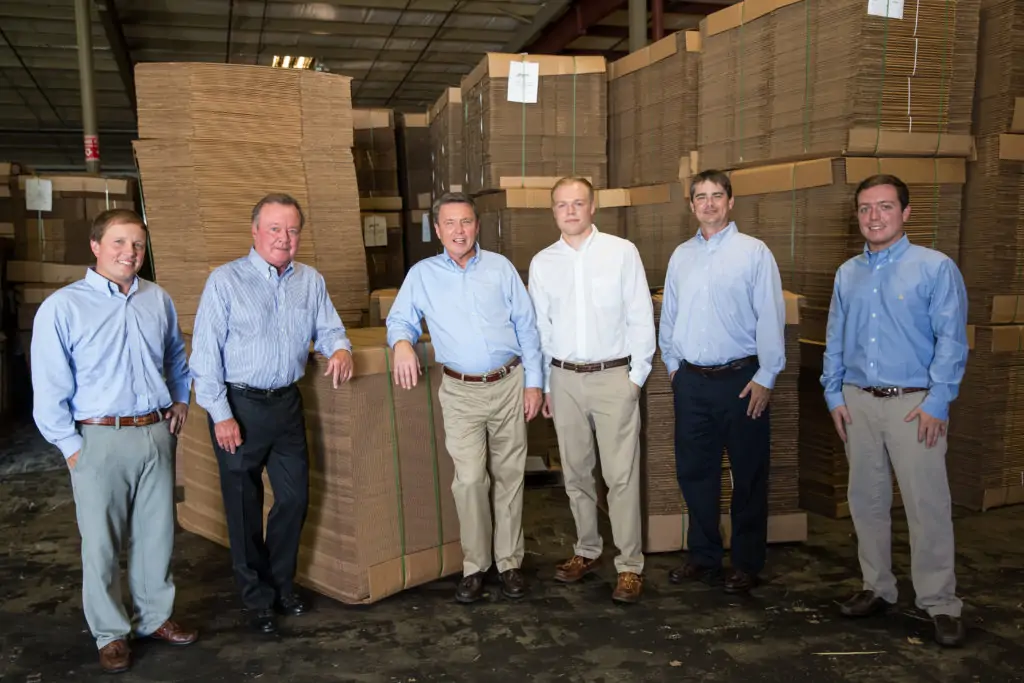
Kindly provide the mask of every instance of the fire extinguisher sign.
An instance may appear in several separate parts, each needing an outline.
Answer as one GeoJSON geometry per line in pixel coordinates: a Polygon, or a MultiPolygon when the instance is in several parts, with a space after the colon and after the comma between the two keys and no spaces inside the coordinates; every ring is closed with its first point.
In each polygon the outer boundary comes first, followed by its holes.
{"type": "Polygon", "coordinates": [[[84,143],[85,157],[86,161],[96,161],[100,159],[98,136],[94,135],[84,135],[84,143]]]}

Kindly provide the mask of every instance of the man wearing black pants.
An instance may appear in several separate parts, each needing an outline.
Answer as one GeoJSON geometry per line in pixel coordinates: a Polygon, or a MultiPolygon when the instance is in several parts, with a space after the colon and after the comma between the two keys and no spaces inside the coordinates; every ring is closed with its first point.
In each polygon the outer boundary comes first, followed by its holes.
{"type": "Polygon", "coordinates": [[[706,170],[693,178],[690,185],[691,207],[701,226],[698,234],[675,249],[668,266],[660,321],[659,346],[673,385],[675,410],[675,445],[678,482],[690,512],[687,539],[690,561],[670,572],[669,579],[675,584],[691,578],[715,583],[722,575],[723,545],[719,527],[722,454],[727,449],[732,473],[732,569],[723,583],[727,593],[744,593],[757,585],[765,560],[770,442],[769,399],[776,377],[785,367],[784,325],[785,308],[778,267],[765,243],[741,233],[728,217],[733,205],[731,182],[724,173],[706,170]]]}
{"type": "Polygon", "coordinates": [[[334,387],[352,377],[351,343],[327,292],[323,277],[314,268],[294,262],[304,221],[299,204],[289,195],[271,194],[255,205],[252,215],[253,246],[248,255],[215,269],[208,279],[197,311],[190,364],[195,383],[197,402],[208,412],[211,434],[218,461],[234,571],[244,606],[254,614],[253,628],[268,633],[276,630],[274,610],[295,616],[307,610],[293,587],[299,544],[308,504],[308,461],[302,398],[296,383],[305,373],[310,343],[329,360],[327,374],[333,376],[334,387]],[[265,542],[263,535],[263,469],[268,473],[275,500],[268,519],[265,542]]]}

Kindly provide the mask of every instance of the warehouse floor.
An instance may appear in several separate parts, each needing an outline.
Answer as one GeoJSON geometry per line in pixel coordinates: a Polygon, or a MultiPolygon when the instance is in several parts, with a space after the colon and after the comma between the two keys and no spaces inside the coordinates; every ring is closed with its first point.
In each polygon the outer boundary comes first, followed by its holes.
{"type": "MultiPolygon", "coordinates": [[[[521,604],[508,604],[494,589],[485,602],[465,607],[453,603],[454,578],[442,580],[367,607],[350,607],[325,599],[316,600],[314,613],[285,621],[277,637],[251,634],[238,608],[226,549],[181,531],[174,566],[178,588],[177,617],[203,629],[200,642],[184,650],[140,642],[133,670],[119,680],[146,682],[169,681],[465,681],[777,681],[781,683],[845,681],[977,681],[985,683],[1024,681],[1024,516],[1019,507],[957,516],[959,578],[970,639],[962,650],[940,650],[931,639],[931,625],[914,610],[909,582],[902,583],[901,607],[888,617],[854,623],[839,618],[835,600],[858,588],[855,548],[849,523],[812,516],[808,543],[770,550],[766,584],[743,600],[700,585],[675,587],[665,577],[679,556],[651,556],[648,561],[646,594],[641,604],[620,608],[609,601],[613,571],[609,555],[601,575],[576,586],[561,586],[550,579],[553,563],[571,551],[572,521],[561,489],[530,489],[526,503],[527,571],[534,581],[532,594],[521,604]]],[[[78,537],[68,479],[58,455],[46,448],[29,424],[5,433],[0,449],[0,596],[0,681],[34,682],[112,680],[102,674],[81,612],[78,537]]],[[[896,563],[904,576],[909,566],[905,521],[898,523],[896,563]]]]}

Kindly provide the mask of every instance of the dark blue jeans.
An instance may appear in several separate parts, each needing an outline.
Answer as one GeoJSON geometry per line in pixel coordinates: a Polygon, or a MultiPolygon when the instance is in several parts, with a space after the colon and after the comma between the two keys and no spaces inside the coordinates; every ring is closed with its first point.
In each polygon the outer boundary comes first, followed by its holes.
{"type": "Polygon", "coordinates": [[[723,558],[723,547],[719,524],[723,449],[727,450],[732,471],[733,491],[731,506],[732,532],[732,567],[754,575],[763,569],[766,555],[770,453],[770,414],[767,408],[757,420],[746,416],[750,395],[740,400],[739,395],[758,369],[755,363],[749,366],[705,376],[681,366],[673,378],[675,417],[675,452],[678,483],[689,510],[688,547],[691,561],[703,567],[720,568],[723,558]]]}

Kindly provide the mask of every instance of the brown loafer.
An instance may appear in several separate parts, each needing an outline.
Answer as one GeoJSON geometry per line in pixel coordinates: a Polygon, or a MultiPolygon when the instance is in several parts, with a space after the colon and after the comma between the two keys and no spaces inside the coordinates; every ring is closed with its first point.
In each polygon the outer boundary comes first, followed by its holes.
{"type": "Polygon", "coordinates": [[[502,594],[509,599],[517,600],[523,598],[527,591],[525,578],[520,568],[513,568],[500,573],[499,577],[502,585],[502,594]]]}
{"type": "Polygon", "coordinates": [[[472,574],[464,577],[458,584],[455,597],[458,602],[467,604],[475,602],[483,597],[484,589],[484,572],[476,572],[472,574]]]}
{"type": "Polygon", "coordinates": [[[111,642],[99,650],[99,660],[102,670],[106,673],[115,674],[127,671],[131,665],[131,654],[127,641],[123,639],[119,639],[111,642]]]}
{"type": "Polygon", "coordinates": [[[616,587],[612,595],[612,600],[616,602],[630,604],[638,601],[642,592],[643,578],[638,574],[631,572],[622,572],[618,574],[618,579],[616,587]]]}
{"type": "Polygon", "coordinates": [[[191,644],[197,640],[198,636],[197,631],[186,629],[172,620],[167,620],[155,631],[149,635],[149,638],[162,641],[175,646],[186,646],[191,644]]]}
{"type": "Polygon", "coordinates": [[[587,575],[595,570],[599,562],[599,557],[594,559],[583,557],[575,554],[572,558],[556,566],[556,570],[554,576],[555,580],[565,583],[573,583],[577,582],[587,575]]]}

